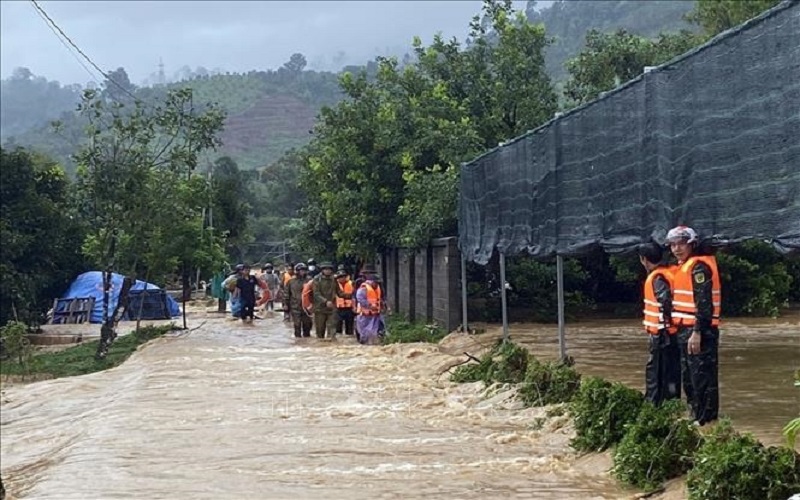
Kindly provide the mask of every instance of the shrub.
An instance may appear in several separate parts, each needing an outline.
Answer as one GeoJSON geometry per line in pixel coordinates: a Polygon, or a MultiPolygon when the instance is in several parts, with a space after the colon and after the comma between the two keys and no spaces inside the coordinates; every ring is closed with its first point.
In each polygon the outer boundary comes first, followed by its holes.
{"type": "Polygon", "coordinates": [[[766,448],[750,435],[737,433],[728,421],[724,420],[707,436],[695,455],[695,467],[688,473],[687,484],[690,499],[703,500],[719,500],[737,498],[746,499],[784,500],[800,489],[800,456],[791,449],[783,447],[766,448]]]}
{"type": "Polygon", "coordinates": [[[3,357],[14,361],[24,368],[28,365],[33,355],[33,347],[30,341],[27,337],[28,329],[24,323],[13,321],[0,328],[0,339],[3,357]]]}
{"type": "Polygon", "coordinates": [[[522,385],[519,390],[520,397],[527,406],[539,406],[558,403],[570,402],[580,387],[581,376],[575,369],[566,364],[558,362],[542,363],[531,357],[522,385]]]}
{"type": "Polygon", "coordinates": [[[792,277],[787,268],[787,263],[777,251],[766,243],[755,240],[751,240],[721,252],[717,256],[724,294],[722,308],[726,316],[748,315],[753,316],[778,316],[780,309],[786,305],[792,289],[792,277]]]}
{"type": "Polygon", "coordinates": [[[635,421],[643,402],[643,395],[639,392],[629,388],[618,382],[612,383],[596,377],[591,377],[584,380],[571,406],[570,410],[574,418],[576,436],[571,443],[574,448],[581,451],[602,451],[617,443],[623,438],[627,425],[635,421]]]}
{"type": "Polygon", "coordinates": [[[439,342],[447,333],[436,325],[431,325],[415,322],[411,322],[399,316],[387,316],[387,333],[383,340],[383,344],[424,342],[435,343],[439,342]]]}
{"type": "Polygon", "coordinates": [[[468,382],[483,381],[488,384],[493,382],[506,383],[518,383],[523,380],[531,357],[526,349],[510,342],[500,342],[495,347],[484,355],[476,365],[472,363],[460,366],[456,369],[451,377],[452,381],[461,383],[468,382]]]}
{"type": "Polygon", "coordinates": [[[613,474],[621,481],[648,490],[655,489],[668,479],[684,474],[691,466],[691,457],[700,444],[700,434],[690,420],[682,418],[684,407],[680,400],[666,401],[660,408],[648,402],[644,403],[635,422],[630,426],[614,452],[614,465],[613,474]]]}
{"type": "Polygon", "coordinates": [[[521,382],[524,378],[529,364],[530,354],[526,349],[511,342],[501,342],[496,349],[493,358],[493,362],[488,370],[486,382],[515,383],[521,382]]]}
{"type": "Polygon", "coordinates": [[[486,379],[486,375],[490,368],[493,362],[491,354],[487,354],[481,358],[479,363],[470,363],[459,366],[456,368],[450,378],[452,382],[461,383],[466,383],[482,381],[486,379]]]}

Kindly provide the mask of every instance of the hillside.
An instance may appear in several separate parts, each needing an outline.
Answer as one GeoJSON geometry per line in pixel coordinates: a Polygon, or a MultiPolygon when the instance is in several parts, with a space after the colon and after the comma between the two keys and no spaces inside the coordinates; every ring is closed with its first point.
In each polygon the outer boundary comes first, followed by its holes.
{"type": "Polygon", "coordinates": [[[310,138],[309,132],[314,125],[318,109],[306,102],[292,95],[286,94],[265,95],[254,102],[251,106],[243,111],[228,117],[222,136],[224,145],[220,153],[234,158],[240,167],[246,169],[268,165],[279,158],[285,151],[304,145],[310,138]]]}
{"type": "MultiPolygon", "coordinates": [[[[132,92],[145,102],[162,96],[167,88],[191,87],[197,103],[217,103],[228,112],[222,138],[224,145],[211,159],[221,156],[230,156],[244,169],[260,168],[272,163],[288,150],[303,145],[309,140],[316,116],[322,106],[335,104],[340,97],[337,75],[335,73],[282,69],[276,71],[220,74],[199,76],[187,81],[177,82],[162,86],[131,88],[132,92]]],[[[71,171],[74,167],[68,158],[83,138],[82,125],[73,112],[78,101],[80,89],[74,87],[60,87],[57,82],[48,82],[44,78],[30,76],[28,85],[17,81],[3,82],[4,133],[3,142],[35,148],[59,160],[71,171]],[[62,89],[60,106],[32,108],[26,113],[18,113],[19,106],[7,105],[14,102],[24,103],[41,96],[40,88],[62,89]],[[49,123],[57,119],[62,123],[56,131],[49,123]]]]}
{"type": "Polygon", "coordinates": [[[660,0],[558,0],[549,7],[536,11],[536,0],[528,0],[526,15],[531,22],[544,24],[548,35],[554,39],[554,43],[547,49],[545,58],[548,72],[556,83],[562,81],[566,78],[565,62],[578,54],[583,47],[586,32],[592,29],[603,31],[613,31],[621,28],[638,35],[652,37],[662,32],[672,32],[692,28],[682,17],[695,7],[695,1],[660,0]]]}
{"type": "MultiPolygon", "coordinates": [[[[222,137],[225,146],[213,157],[229,155],[243,168],[252,169],[269,165],[290,149],[304,145],[310,138],[309,132],[321,107],[335,104],[341,97],[336,73],[305,71],[305,57],[296,53],[284,66],[276,70],[233,73],[186,72],[186,80],[165,85],[138,87],[131,85],[123,68],[112,71],[115,81],[124,81],[131,91],[144,101],[163,95],[165,88],[192,87],[197,103],[217,102],[229,113],[222,137]]],[[[694,1],[560,0],[537,12],[534,0],[528,1],[526,13],[531,21],[544,23],[548,34],[555,41],[545,52],[548,71],[556,84],[565,80],[564,63],[582,49],[586,32],[591,29],[610,31],[623,28],[635,34],[654,36],[663,31],[674,31],[690,28],[682,17],[694,7],[694,1]]],[[[82,126],[73,113],[82,89],[79,85],[63,85],[32,74],[26,68],[19,68],[12,77],[2,81],[1,140],[38,149],[56,158],[72,170],[69,157],[83,138],[82,126]],[[48,124],[57,118],[63,123],[56,134],[48,124]]],[[[112,95],[116,89],[111,85],[103,90],[112,95]]],[[[351,71],[359,68],[347,67],[351,71]]]]}

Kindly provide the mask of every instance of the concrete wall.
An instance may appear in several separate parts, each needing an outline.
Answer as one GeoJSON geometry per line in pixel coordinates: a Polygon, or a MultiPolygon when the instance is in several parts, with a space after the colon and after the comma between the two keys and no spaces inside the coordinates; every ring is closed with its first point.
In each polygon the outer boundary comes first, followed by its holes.
{"type": "Polygon", "coordinates": [[[456,238],[444,238],[431,241],[428,247],[416,250],[406,249],[392,249],[379,257],[378,264],[383,274],[388,303],[392,310],[410,318],[419,321],[436,324],[449,331],[456,329],[461,323],[460,280],[460,254],[458,250],[456,238]]]}

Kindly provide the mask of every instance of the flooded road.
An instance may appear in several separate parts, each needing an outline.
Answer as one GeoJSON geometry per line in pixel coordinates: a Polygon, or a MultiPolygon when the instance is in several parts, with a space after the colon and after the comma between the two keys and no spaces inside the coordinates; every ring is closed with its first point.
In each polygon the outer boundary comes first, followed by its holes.
{"type": "MultiPolygon", "coordinates": [[[[128,498],[167,499],[252,499],[533,498],[631,498],[636,492],[622,489],[607,475],[608,460],[577,460],[568,448],[571,430],[567,417],[546,417],[544,409],[523,409],[504,392],[487,398],[478,384],[453,385],[442,371],[499,334],[499,328],[478,336],[451,336],[440,345],[357,346],[350,338],[333,343],[307,339],[295,341],[280,319],[267,319],[252,327],[212,317],[199,330],[169,336],[150,343],[116,369],[89,375],[9,387],[4,391],[0,419],[2,477],[8,489],[18,498],[55,499],[105,499],[128,498]]],[[[798,412],[798,391],[791,386],[792,371],[800,362],[797,324],[725,326],[721,350],[722,408],[740,428],[750,430],[766,441],[778,442],[781,427],[798,412]]],[[[568,350],[583,373],[600,375],[641,387],[647,345],[635,323],[571,324],[567,331],[568,350]]],[[[511,337],[544,359],[557,355],[556,329],[551,326],[513,325],[511,337]]]]}
{"type": "Polygon", "coordinates": [[[432,346],[394,346],[365,348],[348,339],[334,344],[313,339],[296,342],[280,319],[265,320],[253,328],[215,318],[196,331],[149,343],[118,368],[90,375],[9,387],[3,397],[1,426],[2,477],[16,497],[41,499],[184,498],[289,499],[322,498],[335,499],[420,498],[629,498],[605,473],[605,466],[576,467],[567,446],[570,435],[566,417],[553,417],[540,429],[543,409],[518,410],[518,402],[502,403],[502,394],[486,402],[477,384],[455,385],[435,374],[457,359],[432,346]]]}

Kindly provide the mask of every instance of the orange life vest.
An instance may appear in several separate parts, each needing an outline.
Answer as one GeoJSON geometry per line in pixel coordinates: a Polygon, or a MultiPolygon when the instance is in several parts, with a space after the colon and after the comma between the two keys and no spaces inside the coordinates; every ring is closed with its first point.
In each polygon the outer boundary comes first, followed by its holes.
{"type": "Polygon", "coordinates": [[[653,286],[655,279],[660,276],[664,278],[669,285],[671,290],[673,289],[673,279],[674,268],[659,267],[650,272],[644,284],[644,316],[643,323],[646,331],[652,335],[656,335],[662,330],[666,329],[669,334],[675,334],[678,327],[671,325],[667,327],[664,321],[663,312],[661,305],[658,301],[654,291],[653,286]]]}
{"type": "Polygon", "coordinates": [[[303,309],[308,310],[313,306],[313,280],[310,280],[304,284],[302,291],[301,301],[303,309]]]}
{"type": "Polygon", "coordinates": [[[285,272],[283,276],[283,283],[285,287],[288,283],[293,277],[290,273],[286,272],[285,272]]]}
{"type": "Polygon", "coordinates": [[[692,272],[696,263],[703,262],[710,268],[712,275],[712,300],[713,308],[711,326],[719,326],[721,311],[721,288],[719,274],[715,257],[711,256],[693,256],[688,259],[675,270],[673,278],[673,306],[672,319],[679,326],[694,326],[696,318],[692,272]]]}
{"type": "MultiPolygon", "coordinates": [[[[340,291],[344,294],[350,294],[352,297],[353,291],[353,283],[348,279],[344,284],[336,282],[340,291]]],[[[337,296],[336,301],[336,307],[339,309],[345,309],[352,308],[353,301],[351,297],[351,299],[344,299],[337,296]]]]}
{"type": "Polygon", "coordinates": [[[366,290],[366,298],[369,305],[369,309],[365,309],[359,304],[357,310],[358,314],[369,316],[379,315],[381,307],[381,291],[379,287],[373,287],[366,283],[361,285],[361,287],[366,290]]]}

